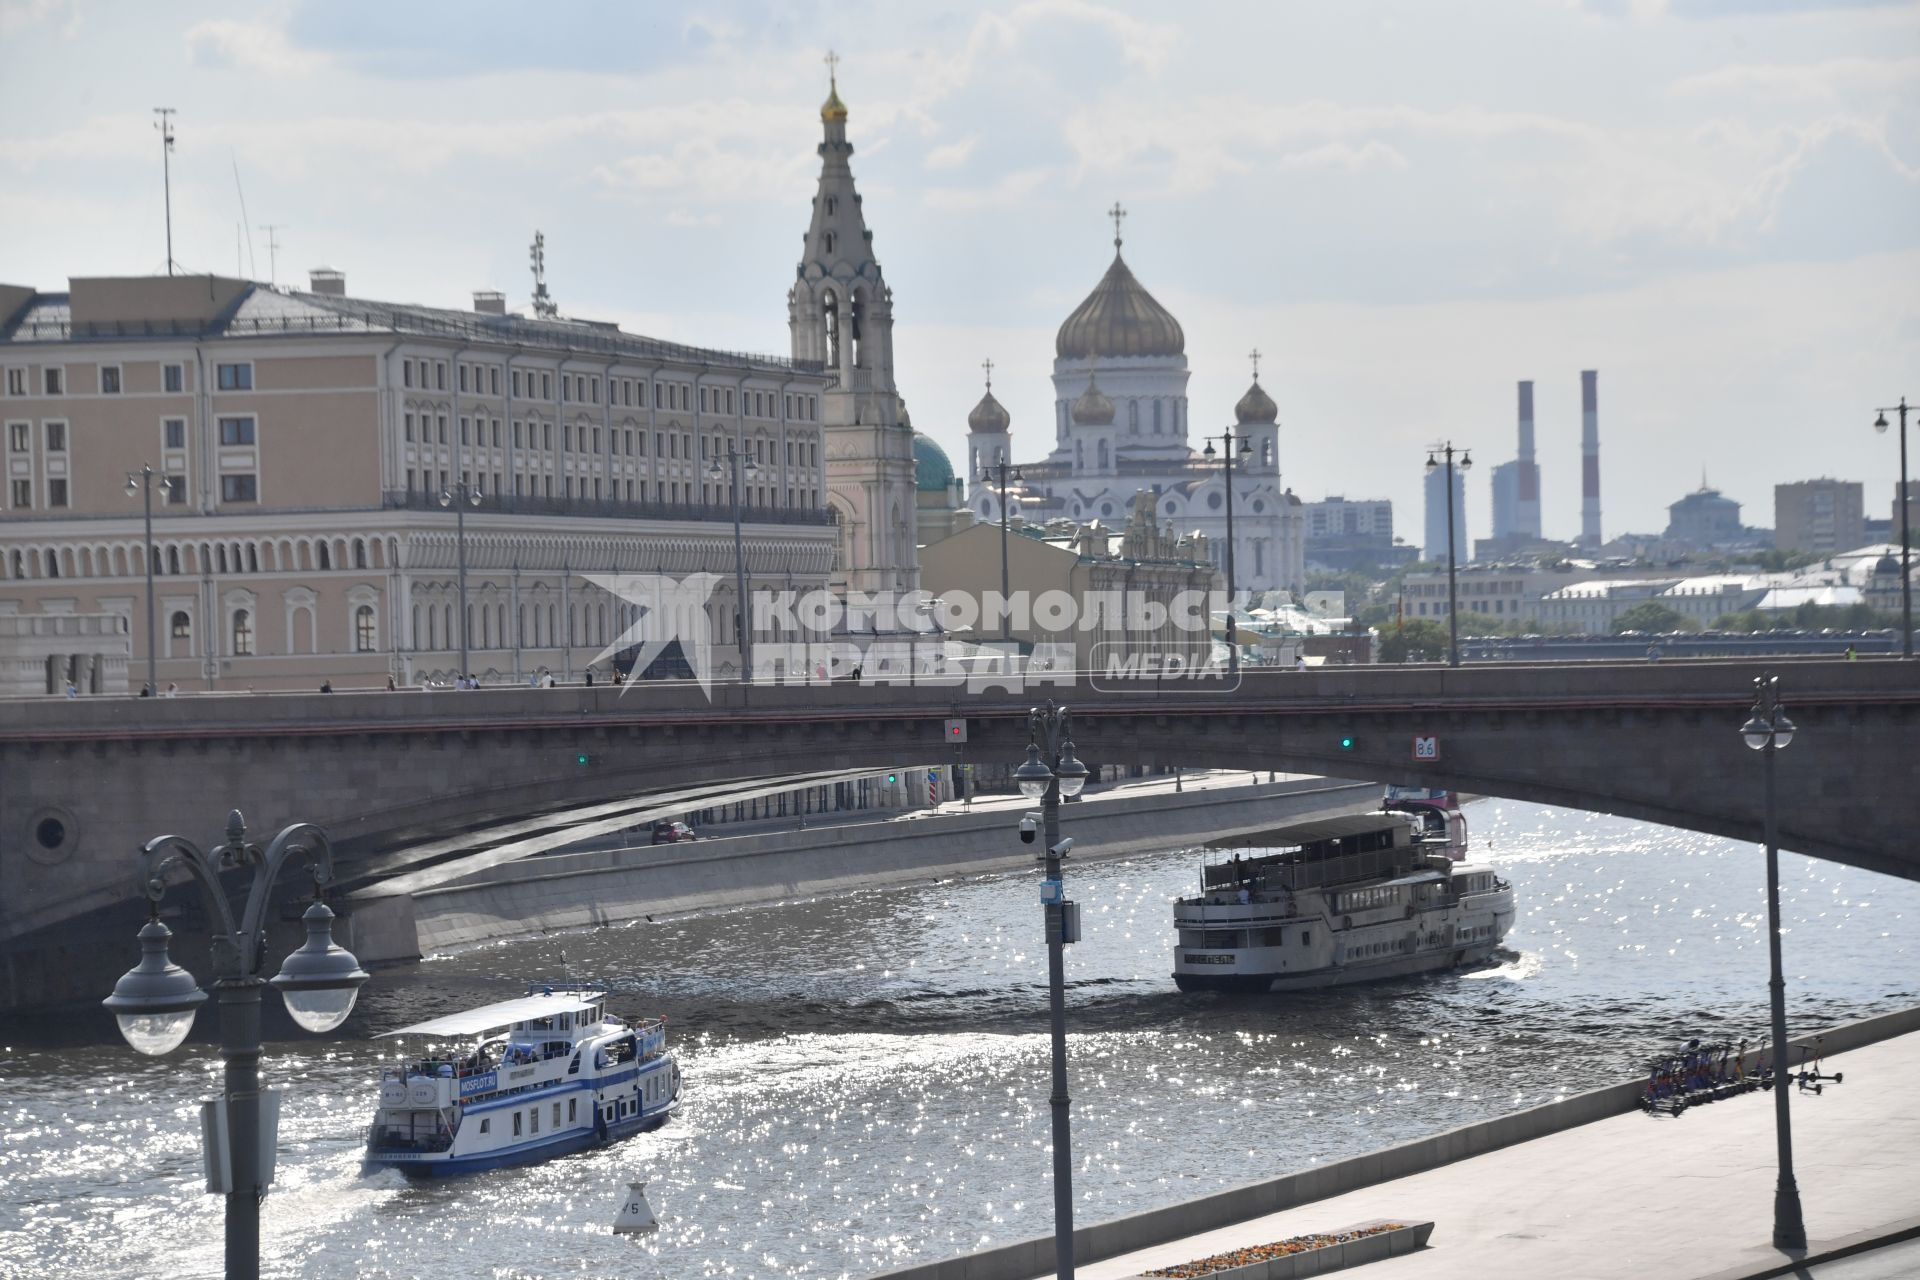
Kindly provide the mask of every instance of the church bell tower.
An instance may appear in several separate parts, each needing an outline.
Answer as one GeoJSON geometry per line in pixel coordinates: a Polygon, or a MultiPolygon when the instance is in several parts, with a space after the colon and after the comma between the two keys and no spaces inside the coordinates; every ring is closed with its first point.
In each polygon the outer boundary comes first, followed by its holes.
{"type": "Polygon", "coordinates": [[[839,587],[866,592],[915,590],[919,584],[914,519],[916,492],[911,423],[894,381],[892,295],[876,259],[849,163],[853,148],[847,140],[848,110],[837,94],[837,57],[829,53],[830,93],[822,107],[821,171],[802,254],[788,300],[793,359],[824,370],[833,380],[822,396],[828,503],[842,527],[832,582],[839,587]]]}

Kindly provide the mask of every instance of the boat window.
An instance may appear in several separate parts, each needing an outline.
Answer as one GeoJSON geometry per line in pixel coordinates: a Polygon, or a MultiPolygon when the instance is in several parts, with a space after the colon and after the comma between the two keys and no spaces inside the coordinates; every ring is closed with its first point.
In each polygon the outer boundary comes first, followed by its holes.
{"type": "Polygon", "coordinates": [[[483,1118],[480,1123],[479,1132],[485,1134],[490,1133],[490,1118],[483,1118]]]}
{"type": "Polygon", "coordinates": [[[1311,931],[1303,928],[1300,940],[1302,945],[1310,945],[1311,941],[1311,931]]]}
{"type": "Polygon", "coordinates": [[[569,1099],[567,1106],[567,1118],[569,1123],[573,1123],[576,1119],[577,1109],[577,1099],[569,1099]]]}
{"type": "Polygon", "coordinates": [[[513,1134],[517,1137],[522,1135],[522,1113],[516,1110],[513,1114],[513,1134]]]}
{"type": "Polygon", "coordinates": [[[540,1130],[540,1112],[537,1105],[529,1109],[530,1125],[530,1134],[538,1134],[540,1130]]]}

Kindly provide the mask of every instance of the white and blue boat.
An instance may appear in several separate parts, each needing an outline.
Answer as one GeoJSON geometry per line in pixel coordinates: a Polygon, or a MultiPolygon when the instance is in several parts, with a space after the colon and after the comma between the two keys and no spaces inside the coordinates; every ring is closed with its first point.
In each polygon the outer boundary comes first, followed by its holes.
{"type": "Polygon", "coordinates": [[[384,1033],[419,1040],[423,1052],[383,1072],[375,1118],[367,1133],[366,1168],[392,1167],[415,1177],[446,1176],[526,1164],[616,1141],[663,1124],[678,1107],[682,1077],[667,1043],[665,1018],[631,1024],[605,1012],[608,988],[597,983],[531,986],[524,997],[453,1014],[384,1033]],[[469,1046],[458,1052],[443,1051],[450,1042],[469,1046]]]}

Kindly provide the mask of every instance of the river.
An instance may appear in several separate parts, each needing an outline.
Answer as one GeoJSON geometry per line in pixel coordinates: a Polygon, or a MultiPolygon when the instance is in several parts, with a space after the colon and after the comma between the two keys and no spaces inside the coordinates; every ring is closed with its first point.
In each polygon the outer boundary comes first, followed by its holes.
{"type": "MultiPolygon", "coordinates": [[[[268,1084],[285,1091],[277,1182],[262,1211],[266,1275],[511,1280],[543,1276],[854,1277],[1051,1231],[1045,968],[1035,874],[982,877],[489,946],[374,976],[348,1024],[332,1037],[295,1039],[283,1019],[263,1062],[268,1084]],[[361,1177],[358,1151],[378,1065],[396,1051],[377,1031],[520,992],[525,981],[570,973],[613,981],[616,1013],[666,1015],[686,1074],[685,1107],[666,1127],[611,1147],[534,1167],[415,1187],[393,1173],[361,1177]],[[608,1229],[628,1181],[643,1179],[663,1227],[649,1237],[613,1237],[608,1229]]],[[[1476,852],[1516,885],[1519,915],[1502,961],[1479,970],[1289,997],[1181,996],[1169,980],[1169,900],[1195,885],[1197,856],[1179,851],[1068,867],[1069,893],[1083,903],[1085,936],[1067,962],[1076,1217],[1091,1222],[1355,1154],[1619,1079],[1677,1037],[1764,1035],[1767,965],[1763,860],[1754,846],[1577,811],[1485,799],[1468,806],[1476,852]]],[[[202,1038],[163,1061],[135,1056],[102,1020],[82,1031],[26,1019],[0,1025],[0,1276],[214,1277],[221,1273],[221,1201],[202,1193],[196,1100],[218,1090],[218,1054],[202,1038]]],[[[1782,857],[1790,1020],[1800,1031],[1920,1002],[1920,886],[1789,854],[1782,857]]]]}

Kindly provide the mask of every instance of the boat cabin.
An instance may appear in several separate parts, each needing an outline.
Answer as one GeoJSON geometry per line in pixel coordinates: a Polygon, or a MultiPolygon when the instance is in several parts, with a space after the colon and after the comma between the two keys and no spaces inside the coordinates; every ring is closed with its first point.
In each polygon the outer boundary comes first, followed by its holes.
{"type": "Polygon", "coordinates": [[[1360,881],[1389,879],[1428,869],[1428,851],[1417,839],[1414,824],[1403,814],[1375,812],[1324,818],[1212,841],[1206,846],[1211,856],[1202,869],[1202,897],[1233,895],[1243,887],[1255,894],[1318,888],[1360,881]]]}

